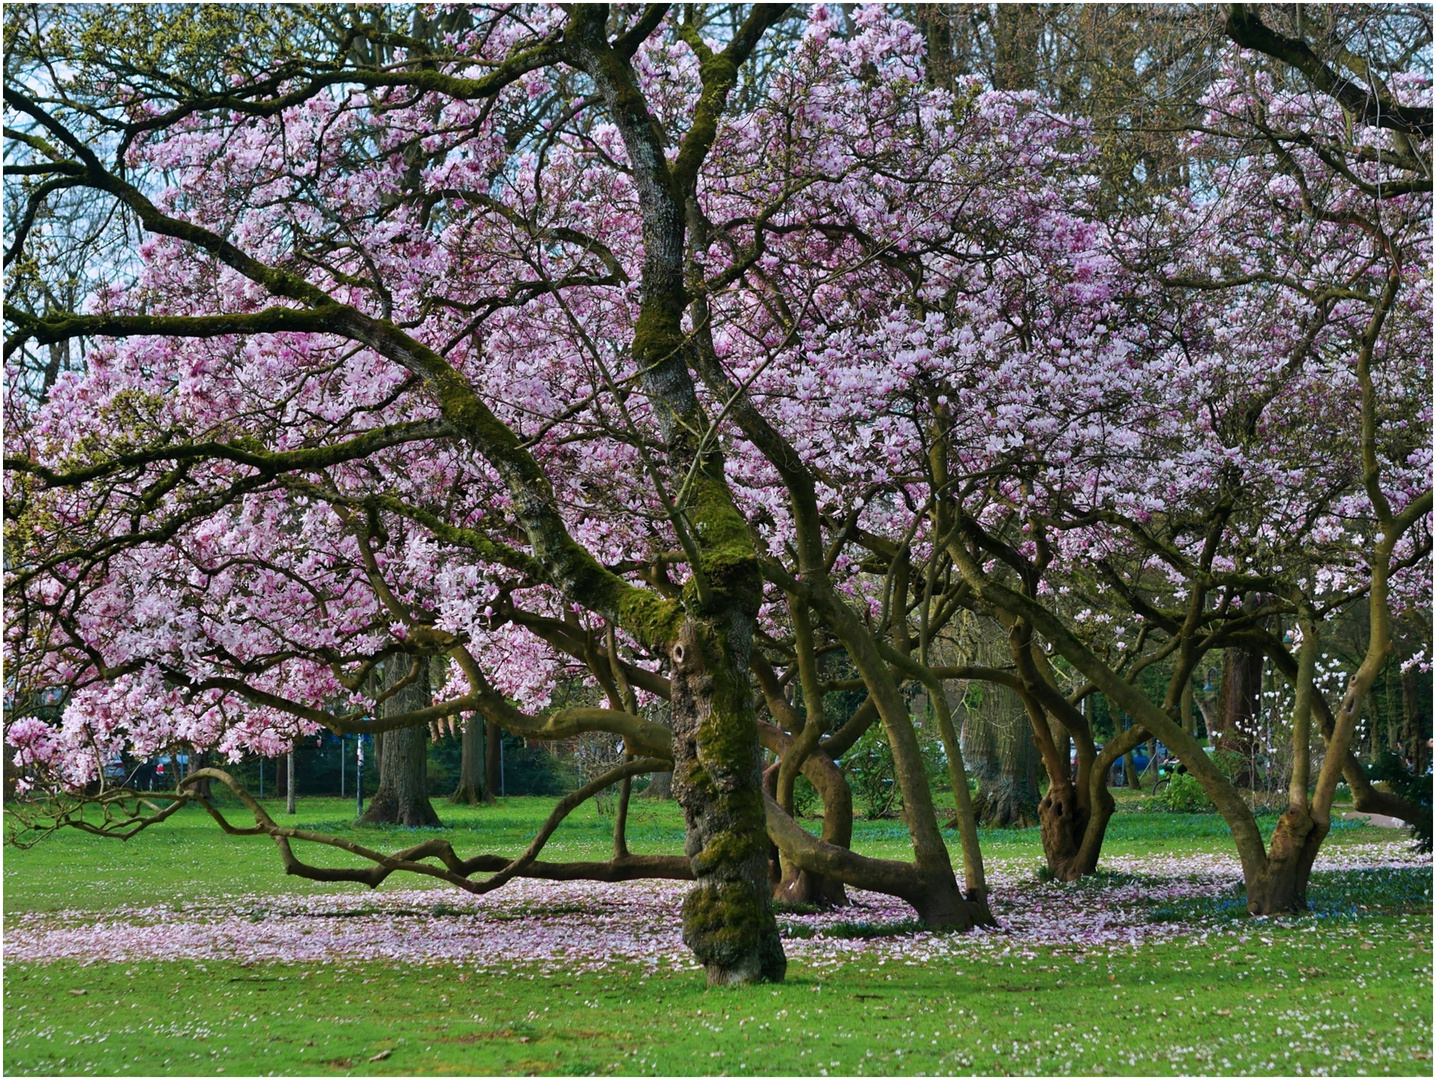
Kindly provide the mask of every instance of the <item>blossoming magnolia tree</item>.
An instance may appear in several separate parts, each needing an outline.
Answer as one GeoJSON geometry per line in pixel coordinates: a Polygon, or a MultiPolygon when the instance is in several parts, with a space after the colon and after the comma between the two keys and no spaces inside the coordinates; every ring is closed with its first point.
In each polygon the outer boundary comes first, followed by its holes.
{"type": "MultiPolygon", "coordinates": [[[[99,105],[72,97],[91,80],[45,86],[40,67],[14,72],[5,89],[35,188],[32,206],[73,188],[110,197],[146,233],[133,286],[95,290],[85,313],[43,316],[15,306],[11,350],[86,336],[107,339],[34,410],[13,380],[15,593],[26,601],[10,626],[16,666],[77,687],[61,732],[11,730],[25,763],[51,766],[71,786],[94,780],[100,759],[123,745],[144,753],[176,740],[230,752],[277,749],[309,724],[364,731],[375,665],[412,670],[377,697],[391,696],[436,654],[453,661],[445,700],[366,723],[382,731],[477,707],[512,731],[543,738],[599,728],[623,735],[635,757],[563,802],[530,851],[483,882],[444,843],[374,860],[379,877],[397,865],[486,890],[533,866],[541,842],[578,798],[671,760],[689,826],[687,859],[631,858],[550,873],[693,875],[685,936],[716,982],[781,977],[784,962],[770,910],[758,736],[748,667],[764,593],[763,556],[731,490],[714,419],[727,407],[694,384],[695,330],[713,339],[695,298],[736,286],[761,260],[765,224],[780,226],[793,191],[745,189],[739,160],[710,194],[703,173],[721,132],[738,154],[762,146],[762,129],[724,120],[739,74],[783,8],[757,8],[715,41],[687,19],[593,7],[462,15],[438,38],[420,12],[412,36],[363,20],[345,27],[324,54],[250,71],[238,56],[194,77],[218,82],[138,95],[111,79],[99,105]],[[589,650],[601,624],[613,685],[655,690],[653,665],[665,668],[672,732],[621,708],[564,711],[540,721],[519,707],[542,686],[544,634],[589,650]],[[707,271],[688,231],[704,213],[722,224],[735,256],[707,271]],[[618,632],[640,662],[619,658],[618,632]]],[[[819,574],[826,601],[862,641],[912,810],[915,864],[883,863],[813,839],[779,812],[773,831],[793,861],[906,895],[935,924],[968,925],[986,910],[957,889],[896,681],[875,657],[860,614],[819,574]]],[[[882,64],[874,87],[918,107],[904,27],[877,15],[824,87],[775,78],[773,93],[803,93],[817,112],[843,100],[860,68],[882,64]]],[[[144,50],[143,12],[78,29],[77,50],[144,50]]],[[[256,806],[257,827],[278,839],[290,869],[325,876],[292,855],[293,830],[277,829],[256,806]]],[[[16,252],[46,236],[38,208],[22,228],[16,252]]],[[[848,182],[862,163],[837,161],[832,183],[848,182]]],[[[817,520],[799,540],[821,561],[817,520]]],[[[807,50],[821,55],[827,37],[819,17],[807,50]]],[[[321,47],[328,25],[290,43],[321,47]]],[[[233,783],[220,769],[188,777],[233,783]]]]}
{"type": "MultiPolygon", "coordinates": [[[[1110,809],[1105,766],[1149,731],[1178,749],[1231,822],[1258,911],[1297,902],[1355,721],[1349,701],[1334,712],[1315,804],[1295,791],[1286,849],[1267,851],[1244,804],[1174,721],[1180,689],[1200,655],[1292,618],[1297,688],[1326,618],[1366,597],[1376,626],[1392,595],[1419,593],[1429,514],[1428,399],[1403,397],[1430,366],[1416,329],[1429,310],[1429,194],[1372,200],[1361,186],[1384,182],[1383,128],[1354,176],[1279,143],[1214,167],[1212,185],[1132,222],[1096,220],[1085,129],[1026,96],[929,87],[918,33],[875,7],[842,28],[831,11],[635,8],[539,8],[292,13],[272,22],[243,8],[205,9],[197,28],[152,8],[16,15],[5,92],[16,216],[7,353],[8,660],[20,685],[73,688],[61,725],[14,721],[6,736],[31,775],[110,811],[102,826],[60,801],[61,821],[126,835],[199,798],[226,828],[272,836],[291,873],[372,884],[401,869],[487,892],[518,874],[562,878],[691,877],[684,936],[715,982],[781,978],[784,961],[770,907],[770,840],[782,895],[840,902],[845,883],[903,897],[931,924],[961,928],[990,919],[966,776],[944,687],[954,678],[1000,681],[1023,696],[1052,782],[1041,812],[1048,859],[1065,878],[1093,869],[1110,809]],[[529,739],[605,731],[625,740],[626,760],[563,800],[522,857],[460,856],[442,839],[390,854],[276,824],[222,768],[197,770],[158,812],[104,790],[103,761],[181,744],[229,755],[280,752],[307,731],[397,731],[473,710],[529,739]],[[565,813],[614,782],[670,766],[689,829],[684,856],[630,856],[576,865],[537,858],[565,813]],[[909,864],[851,852],[851,795],[836,761],[876,724],[891,748],[914,854],[909,864]],[[941,837],[903,684],[929,688],[959,814],[963,883],[941,837]],[[1009,636],[1013,665],[979,668],[952,647],[962,610],[995,620],[1009,636]],[[1143,725],[1098,753],[1077,701],[1099,688],[1143,725]],[[85,245],[111,244],[74,305],[59,305],[46,269],[85,245]],[[579,671],[608,706],[545,710],[554,680],[579,671]],[[800,773],[825,799],[823,836],[815,839],[790,816],[800,773]],[[312,867],[293,841],[339,846],[373,863],[367,870],[312,867]],[[197,791],[203,779],[233,787],[256,822],[236,827],[197,791]],[[1379,209],[1383,241],[1350,253],[1351,199],[1379,209]],[[1165,708],[1141,697],[1132,673],[1178,658],[1165,708]],[[821,704],[835,687],[866,694],[856,713],[835,726],[821,704]],[[1322,189],[1316,198],[1286,185],[1294,153],[1322,189]],[[32,356],[87,341],[75,371],[32,356]],[[1291,438],[1319,408],[1324,439],[1291,438]],[[645,718],[649,699],[668,701],[671,727],[645,718]],[[1113,647],[1112,617],[1137,640],[1113,647]],[[1059,665],[1090,682],[1061,687],[1059,665]]],[[[1335,119],[1328,98],[1243,85],[1239,70],[1212,98],[1213,113],[1335,119]]]]}
{"type": "MultiPolygon", "coordinates": [[[[1206,99],[1205,129],[1191,148],[1220,198],[1184,200],[1170,208],[1174,242],[1156,244],[1160,279],[1182,304],[1164,327],[1175,356],[1203,356],[1182,374],[1203,384],[1189,399],[1209,454],[1196,473],[1208,477],[1209,497],[1182,499],[1206,517],[1187,526],[1207,546],[1180,556],[1147,511],[1122,524],[1122,534],[1181,585],[1170,604],[1147,605],[1131,588],[1142,571],[1135,566],[1119,589],[1154,634],[1159,626],[1175,639],[1176,673],[1183,681],[1197,652],[1219,639],[1254,644],[1271,659],[1296,690],[1290,724],[1293,765],[1286,810],[1267,849],[1217,776],[1199,777],[1231,823],[1242,856],[1251,911],[1262,912],[1303,905],[1311,861],[1328,830],[1336,783],[1345,774],[1360,808],[1377,806],[1361,765],[1349,754],[1364,699],[1392,651],[1392,613],[1428,609],[1431,585],[1430,324],[1430,177],[1423,163],[1431,134],[1429,77],[1403,76],[1393,84],[1389,116],[1357,112],[1314,72],[1260,69],[1233,54],[1206,99]],[[1316,685],[1316,663],[1338,616],[1363,607],[1367,629],[1365,655],[1337,700],[1328,701],[1316,685]],[[1319,772],[1313,760],[1313,723],[1326,739],[1319,772]],[[1200,611],[1204,595],[1215,600],[1215,613],[1200,611]]],[[[1274,34],[1239,5],[1227,20],[1233,40],[1279,55],[1299,42],[1274,34]]],[[[1421,807],[1382,800],[1381,807],[1415,822],[1421,807]]],[[[1189,436],[1172,446],[1174,456],[1190,455],[1199,443],[1189,436]]],[[[1171,713],[1181,689],[1174,680],[1166,703],[1171,713]]]]}
{"type": "MultiPolygon", "coordinates": [[[[1349,750],[1363,700],[1390,653],[1392,610],[1425,609],[1430,590],[1430,181],[1414,148],[1430,143],[1429,78],[1396,84],[1410,110],[1354,126],[1338,100],[1233,54],[1207,97],[1204,130],[1188,148],[1199,183],[1143,215],[1109,221],[1111,257],[1143,274],[1123,304],[1119,362],[1102,371],[1087,352],[1074,372],[1026,379],[1016,394],[988,383],[982,395],[1012,432],[1010,446],[988,467],[1011,478],[1000,507],[955,501],[952,559],[974,591],[1008,626],[1051,784],[1041,808],[1045,846],[1054,872],[1065,878],[1092,869],[1111,808],[1100,778],[1136,742],[1158,736],[1180,755],[1233,827],[1253,912],[1302,906],[1311,862],[1328,829],[1335,786],[1344,773],[1360,804],[1415,820],[1423,808],[1376,794],[1349,750]],[[1202,654],[1228,643],[1252,643],[1268,654],[1296,689],[1289,807],[1268,847],[1241,796],[1176,722],[1182,690],[1202,654]],[[1095,757],[1085,718],[1057,693],[1031,638],[1033,631],[1090,684],[1139,722],[1095,757]],[[1333,620],[1362,604],[1369,627],[1365,657],[1338,701],[1326,701],[1314,684],[1315,664],[1333,620]],[[1166,699],[1159,706],[1138,690],[1135,675],[1160,660],[1171,664],[1166,699]],[[1059,725],[1075,740],[1080,766],[1075,788],[1051,732],[1059,725]],[[1312,762],[1311,724],[1327,739],[1319,773],[1312,762]]],[[[1075,366],[1048,313],[1023,370],[1075,366]]],[[[1027,302],[1012,318],[1020,326],[1042,309],[1027,302]]],[[[1249,21],[1232,27],[1237,41],[1254,32],[1249,21]]]]}

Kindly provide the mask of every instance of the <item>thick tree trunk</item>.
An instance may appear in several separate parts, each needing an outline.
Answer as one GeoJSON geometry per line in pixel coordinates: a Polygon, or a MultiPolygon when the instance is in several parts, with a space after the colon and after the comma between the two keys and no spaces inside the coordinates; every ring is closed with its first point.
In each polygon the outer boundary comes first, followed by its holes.
{"type": "MultiPolygon", "coordinates": [[[[697,557],[684,605],[689,614],[675,638],[664,620],[672,667],[673,787],[688,825],[685,846],[696,881],[684,904],[684,941],[704,965],[711,985],[782,979],[786,964],[772,911],[767,869],[766,811],[760,782],[757,725],[748,670],[752,637],[764,587],[750,529],[728,490],[721,452],[707,441],[708,422],[686,362],[701,345],[682,323],[693,298],[685,286],[687,204],[696,189],[698,169],[710,143],[691,131],[673,168],[668,165],[662,133],[650,114],[627,56],[611,45],[603,8],[575,6],[564,40],[570,62],[590,75],[625,143],[642,216],[643,248],[640,307],[630,351],[666,447],[667,465],[680,491],[683,544],[697,557]]],[[[700,60],[705,114],[716,122],[740,68],[765,30],[785,12],[778,6],[755,9],[726,50],[700,60]]],[[[701,302],[692,306],[694,328],[707,324],[701,302]]]]}
{"type": "Polygon", "coordinates": [[[1307,892],[1312,865],[1322,843],[1329,831],[1329,823],[1323,825],[1296,807],[1286,811],[1279,820],[1269,845],[1265,867],[1257,874],[1247,876],[1248,911],[1255,916],[1307,911],[1307,892]]]}
{"type": "Polygon", "coordinates": [[[684,812],[687,828],[686,850],[696,880],[683,905],[683,939],[705,968],[710,986],[782,980],[787,966],[772,909],[757,726],[747,673],[752,622],[735,613],[727,626],[687,621],[672,649],[672,703],[675,794],[684,812]]]}
{"type": "Polygon", "coordinates": [[[379,787],[360,821],[372,824],[399,824],[411,827],[438,827],[441,823],[427,795],[426,784],[427,731],[422,725],[387,732],[380,767],[379,787]]]}
{"type": "Polygon", "coordinates": [[[1116,806],[1107,788],[1107,769],[1097,753],[1085,715],[1067,703],[1047,680],[1040,678],[1035,663],[1024,664],[1024,652],[1014,649],[1020,670],[1028,680],[1034,707],[1041,710],[1040,716],[1033,713],[1033,724],[1042,723],[1044,732],[1050,732],[1055,724],[1047,708],[1056,707],[1066,719],[1068,737],[1057,754],[1057,742],[1044,740],[1042,756],[1049,780],[1048,790],[1037,807],[1042,844],[1049,870],[1057,880],[1074,881],[1096,870],[1106,829],[1116,806]],[[1076,747],[1076,766],[1074,779],[1068,746],[1076,747]]]}
{"type": "Polygon", "coordinates": [[[1217,728],[1212,733],[1212,745],[1218,750],[1240,755],[1245,763],[1232,778],[1233,784],[1246,787],[1252,783],[1251,764],[1260,709],[1261,682],[1264,656],[1260,650],[1245,648],[1229,648],[1224,651],[1224,665],[1218,693],[1217,728]]]}
{"type": "Polygon", "coordinates": [[[1058,881],[1074,881],[1095,871],[1108,824],[1116,806],[1104,784],[1099,784],[1100,794],[1095,800],[1091,795],[1089,778],[1084,774],[1078,784],[1053,782],[1038,806],[1042,845],[1049,870],[1058,881]]]}
{"type": "MultiPolygon", "coordinates": [[[[372,824],[399,824],[410,827],[432,827],[442,824],[427,795],[427,730],[424,725],[386,731],[379,763],[379,786],[360,821],[372,824]]],[[[427,663],[421,663],[417,678],[384,703],[384,715],[391,716],[425,707],[431,703],[427,663]]],[[[404,658],[386,664],[384,687],[391,686],[409,674],[409,665],[404,658]]]]}
{"type": "Polygon", "coordinates": [[[1087,807],[1080,805],[1072,784],[1052,783],[1038,806],[1040,834],[1044,853],[1049,869],[1058,880],[1070,881],[1089,873],[1090,869],[1076,864],[1076,858],[1091,815],[1087,807]]]}
{"type": "Polygon", "coordinates": [[[673,799],[673,772],[652,773],[649,785],[638,797],[642,799],[669,800],[673,799]]]}
{"type": "Polygon", "coordinates": [[[969,710],[963,729],[962,751],[965,761],[970,762],[979,786],[972,806],[978,822],[985,826],[1026,828],[1038,823],[1038,757],[1029,721],[1019,697],[1005,686],[989,684],[983,688],[984,699],[981,705],[969,710]]]}
{"type": "Polygon", "coordinates": [[[486,724],[481,715],[476,712],[468,715],[463,728],[461,753],[460,774],[456,788],[448,800],[452,803],[466,805],[493,804],[492,789],[485,785],[485,758],[486,724]]]}

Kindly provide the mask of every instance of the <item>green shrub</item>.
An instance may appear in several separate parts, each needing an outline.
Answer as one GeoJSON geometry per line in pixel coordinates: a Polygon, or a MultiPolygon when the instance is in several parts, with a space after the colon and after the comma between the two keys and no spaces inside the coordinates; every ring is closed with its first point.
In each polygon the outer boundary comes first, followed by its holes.
{"type": "Polygon", "coordinates": [[[1153,808],[1175,813],[1193,813],[1213,811],[1215,807],[1195,777],[1187,773],[1174,773],[1167,784],[1151,801],[1153,808]]]}
{"type": "Polygon", "coordinates": [[[901,796],[896,783],[894,763],[891,748],[881,733],[878,725],[873,725],[841,759],[841,764],[848,778],[855,800],[862,808],[867,819],[874,820],[895,816],[901,807],[901,796]]]}
{"type": "Polygon", "coordinates": [[[1244,755],[1230,750],[1216,750],[1209,755],[1217,767],[1229,780],[1247,773],[1250,769],[1250,763],[1244,755]]]}
{"type": "Polygon", "coordinates": [[[820,816],[823,810],[822,800],[818,792],[807,778],[800,775],[795,779],[794,788],[794,804],[793,808],[796,816],[800,818],[811,818],[820,816]]]}

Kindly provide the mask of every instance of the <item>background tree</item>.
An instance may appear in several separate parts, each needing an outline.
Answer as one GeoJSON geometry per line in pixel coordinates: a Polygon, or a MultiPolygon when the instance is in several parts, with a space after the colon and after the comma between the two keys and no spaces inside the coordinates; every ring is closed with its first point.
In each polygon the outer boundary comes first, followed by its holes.
{"type": "MultiPolygon", "coordinates": [[[[383,746],[378,755],[379,785],[360,821],[372,824],[400,824],[410,827],[434,827],[442,824],[428,797],[426,772],[428,741],[426,728],[421,725],[395,728],[381,734],[383,746]]],[[[401,654],[385,664],[380,675],[378,701],[386,717],[403,716],[432,706],[428,658],[411,661],[401,654]]]]}
{"type": "Polygon", "coordinates": [[[449,801],[463,805],[490,804],[494,802],[495,787],[487,781],[486,757],[487,753],[487,737],[486,726],[480,713],[472,712],[463,719],[460,772],[455,789],[449,801]]]}
{"type": "MultiPolygon", "coordinates": [[[[1028,827],[1037,824],[1037,805],[1041,797],[1038,785],[1039,758],[1033,738],[1033,728],[1021,697],[1011,688],[996,682],[969,692],[962,709],[962,750],[970,774],[978,783],[973,807],[980,825],[1028,827]]],[[[1007,642],[1000,641],[1001,653],[985,643],[985,656],[973,658],[989,666],[1001,666],[1007,642]]]]}

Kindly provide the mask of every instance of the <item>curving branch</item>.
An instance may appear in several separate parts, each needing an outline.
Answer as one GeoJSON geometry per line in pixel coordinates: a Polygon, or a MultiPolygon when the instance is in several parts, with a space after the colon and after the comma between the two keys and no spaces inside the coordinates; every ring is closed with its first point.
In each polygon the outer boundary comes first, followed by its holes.
{"type": "Polygon", "coordinates": [[[556,880],[595,879],[617,881],[645,877],[690,878],[689,860],[680,856],[628,856],[601,863],[537,863],[537,856],[553,833],[572,810],[607,787],[630,776],[667,769],[668,762],[646,757],[622,764],[560,800],[526,850],[514,860],[490,854],[461,859],[447,840],[433,839],[388,855],[342,837],[278,825],[258,802],[228,773],[216,768],[197,769],[181,782],[177,805],[196,797],[223,831],[231,835],[267,835],[277,843],[286,873],[315,881],[354,882],[375,888],[397,870],[439,878],[468,892],[480,895],[495,890],[518,875],[556,880]],[[255,818],[254,827],[236,827],[208,800],[185,794],[185,790],[205,778],[223,783],[255,818]],[[298,859],[291,846],[294,839],[335,848],[375,863],[366,869],[317,867],[298,859]],[[482,881],[471,880],[473,874],[492,869],[496,872],[482,881]],[[444,865],[438,867],[423,860],[436,859],[444,865]]]}
{"type": "Polygon", "coordinates": [[[421,420],[393,424],[363,432],[343,442],[283,451],[266,449],[257,439],[247,437],[228,442],[215,441],[161,445],[115,456],[95,464],[59,472],[22,457],[7,455],[3,463],[6,469],[35,476],[48,488],[76,487],[138,468],[163,462],[186,462],[220,460],[253,468],[263,477],[292,471],[321,469],[362,458],[377,451],[418,441],[451,437],[452,433],[443,420],[421,420]]]}
{"type": "Polygon", "coordinates": [[[1431,107],[1402,106],[1375,85],[1363,85],[1336,72],[1319,57],[1305,41],[1276,32],[1264,24],[1252,5],[1241,3],[1230,4],[1225,26],[1226,34],[1241,47],[1256,50],[1281,61],[1302,72],[1317,89],[1331,97],[1364,124],[1388,129],[1406,134],[1430,138],[1433,131],[1433,112],[1431,107]]]}
{"type": "MultiPolygon", "coordinates": [[[[788,814],[765,792],[764,801],[768,837],[794,865],[809,872],[837,878],[847,884],[900,897],[913,906],[924,920],[931,920],[930,907],[933,900],[933,884],[928,875],[912,864],[860,855],[848,849],[827,843],[813,836],[788,814]]],[[[998,925],[984,903],[965,904],[968,916],[973,924],[994,926],[998,925]]]]}
{"type": "Polygon", "coordinates": [[[98,836],[127,840],[150,826],[163,822],[189,802],[189,796],[150,794],[143,795],[127,787],[103,790],[98,796],[69,799],[63,796],[51,802],[53,809],[43,817],[20,805],[8,806],[6,810],[21,827],[12,826],[7,830],[7,842],[22,850],[32,847],[46,837],[64,828],[72,828],[98,836]],[[85,815],[96,807],[100,808],[100,822],[88,821],[85,815]],[[156,798],[173,800],[161,808],[154,802],[156,798]],[[148,809],[154,812],[146,816],[141,809],[148,809]]]}

